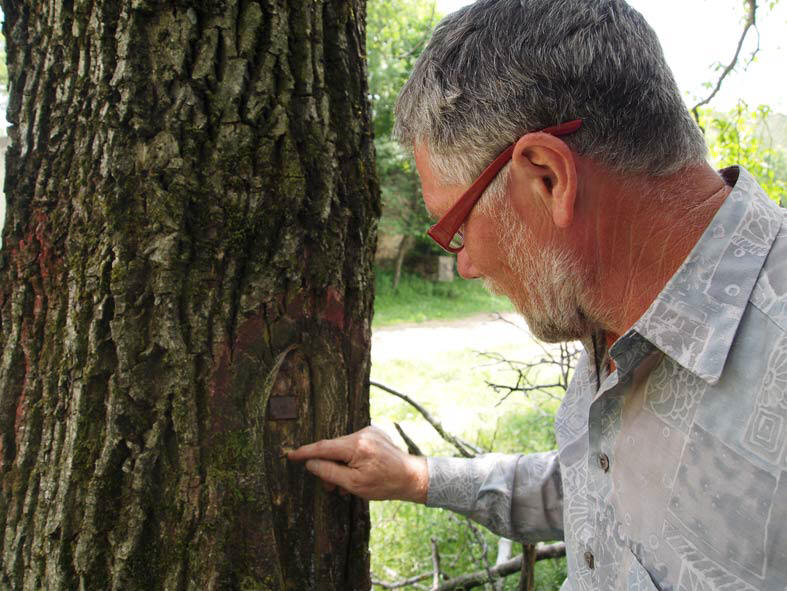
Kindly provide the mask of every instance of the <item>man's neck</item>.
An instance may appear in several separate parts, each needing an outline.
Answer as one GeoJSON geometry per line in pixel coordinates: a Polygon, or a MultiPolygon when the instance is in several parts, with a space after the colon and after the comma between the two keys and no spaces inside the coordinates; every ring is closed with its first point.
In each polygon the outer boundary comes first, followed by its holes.
{"type": "Polygon", "coordinates": [[[611,175],[591,175],[582,190],[589,198],[585,199],[584,219],[593,226],[585,229],[581,246],[584,260],[588,261],[596,301],[587,303],[593,316],[601,319],[602,329],[620,336],[639,319],[683,262],[700,238],[731,189],[708,164],[685,169],[670,177],[625,179],[611,175]]]}

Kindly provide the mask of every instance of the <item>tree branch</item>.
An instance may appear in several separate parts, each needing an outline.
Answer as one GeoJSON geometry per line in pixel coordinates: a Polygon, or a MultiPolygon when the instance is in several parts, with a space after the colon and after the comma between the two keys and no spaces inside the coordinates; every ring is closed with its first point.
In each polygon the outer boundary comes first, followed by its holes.
{"type": "Polygon", "coordinates": [[[440,422],[436,419],[422,406],[417,402],[408,396],[378,382],[370,381],[370,385],[374,386],[380,389],[400,398],[415,408],[439,434],[444,440],[456,448],[463,457],[471,458],[476,456],[479,453],[484,453],[480,449],[452,435],[445,430],[440,422]]]}
{"type": "Polygon", "coordinates": [[[379,580],[372,578],[371,582],[373,585],[378,586],[384,589],[396,589],[415,584],[430,577],[432,573],[425,573],[408,578],[399,581],[389,582],[379,580]]]}
{"type": "Polygon", "coordinates": [[[432,590],[439,589],[441,572],[440,569],[440,558],[436,538],[432,537],[431,539],[432,553],[433,579],[432,590]]]}
{"type": "Polygon", "coordinates": [[[394,425],[401,438],[403,439],[407,447],[408,451],[411,455],[420,456],[424,455],[417,444],[405,433],[402,427],[398,423],[394,422],[394,425]]]}
{"type": "Polygon", "coordinates": [[[470,519],[466,517],[466,522],[476,541],[479,545],[481,549],[481,558],[479,562],[480,566],[484,569],[487,575],[487,581],[493,585],[496,578],[492,575],[491,570],[492,566],[488,557],[488,546],[483,536],[478,529],[474,525],[470,519]]]}
{"type": "MultiPolygon", "coordinates": [[[[743,30],[737,45],[735,53],[732,60],[723,70],[714,88],[708,97],[697,103],[691,110],[697,123],[699,124],[699,108],[710,103],[719,91],[725,78],[730,74],[737,64],[743,44],[748,34],[749,30],[754,27],[756,31],[756,22],[757,0],[745,0],[745,4],[747,11],[743,30]]],[[[752,55],[749,61],[749,64],[759,50],[759,42],[758,47],[752,55]]]]}
{"type": "MultiPolygon", "coordinates": [[[[502,578],[520,572],[522,560],[521,554],[512,559],[492,567],[489,571],[481,570],[456,577],[442,583],[435,591],[452,591],[462,589],[466,590],[483,585],[489,581],[489,577],[502,578]]],[[[536,547],[536,560],[565,557],[565,543],[558,542],[547,545],[540,545],[536,547]]]]}
{"type": "MultiPolygon", "coordinates": [[[[498,540],[498,548],[495,565],[501,564],[507,561],[511,558],[511,552],[513,544],[512,540],[501,536],[498,540]]],[[[505,582],[504,579],[498,579],[493,585],[494,591],[504,591],[505,582]]]]}

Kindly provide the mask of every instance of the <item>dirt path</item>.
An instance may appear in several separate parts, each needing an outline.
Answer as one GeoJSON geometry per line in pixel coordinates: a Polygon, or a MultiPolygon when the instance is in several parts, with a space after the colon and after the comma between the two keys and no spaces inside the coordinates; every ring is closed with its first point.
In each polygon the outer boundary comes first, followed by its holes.
{"type": "Polygon", "coordinates": [[[374,331],[372,338],[372,362],[382,362],[398,359],[428,359],[433,352],[469,349],[491,351],[501,346],[515,344],[540,350],[539,346],[534,342],[525,322],[517,313],[500,314],[485,314],[452,321],[434,321],[415,324],[405,324],[381,328],[374,331]]]}

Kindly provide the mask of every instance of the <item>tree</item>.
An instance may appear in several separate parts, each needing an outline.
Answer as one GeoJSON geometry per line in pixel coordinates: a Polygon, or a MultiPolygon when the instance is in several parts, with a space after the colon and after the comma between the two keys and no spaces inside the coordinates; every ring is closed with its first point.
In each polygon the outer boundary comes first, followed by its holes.
{"type": "Polygon", "coordinates": [[[403,236],[397,255],[393,288],[397,288],[405,255],[415,243],[415,239],[424,235],[431,222],[423,203],[420,186],[412,155],[403,149],[391,136],[394,123],[394,109],[396,97],[409,76],[417,59],[429,40],[432,29],[440,18],[434,0],[375,0],[369,4],[368,44],[370,97],[372,101],[378,174],[380,178],[383,207],[381,231],[403,236]]]}
{"type": "Polygon", "coordinates": [[[739,101],[738,105],[728,114],[709,111],[701,111],[701,121],[706,133],[712,160],[721,165],[733,163],[743,166],[754,176],[771,199],[780,204],[787,202],[787,153],[779,145],[776,135],[784,130],[778,126],[785,116],[771,113],[770,107],[762,105],[751,111],[744,102],[739,101]],[[775,123],[772,133],[770,122],[775,123]]]}
{"type": "Polygon", "coordinates": [[[363,0],[213,0],[106,0],[54,2],[3,1],[9,67],[11,140],[7,161],[7,216],[0,258],[0,428],[2,488],[0,492],[0,587],[18,589],[300,589],[368,589],[368,506],[359,499],[324,493],[300,466],[286,463],[280,448],[349,432],[367,424],[372,265],[379,203],[367,96],[363,0]]]}

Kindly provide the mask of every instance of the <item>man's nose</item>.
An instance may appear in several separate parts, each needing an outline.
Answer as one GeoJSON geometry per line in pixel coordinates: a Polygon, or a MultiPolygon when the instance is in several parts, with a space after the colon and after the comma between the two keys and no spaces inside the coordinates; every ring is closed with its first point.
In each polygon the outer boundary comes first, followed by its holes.
{"type": "Polygon", "coordinates": [[[481,277],[481,273],[476,268],[473,264],[466,249],[462,249],[457,255],[457,271],[462,278],[469,279],[473,279],[481,277]]]}

